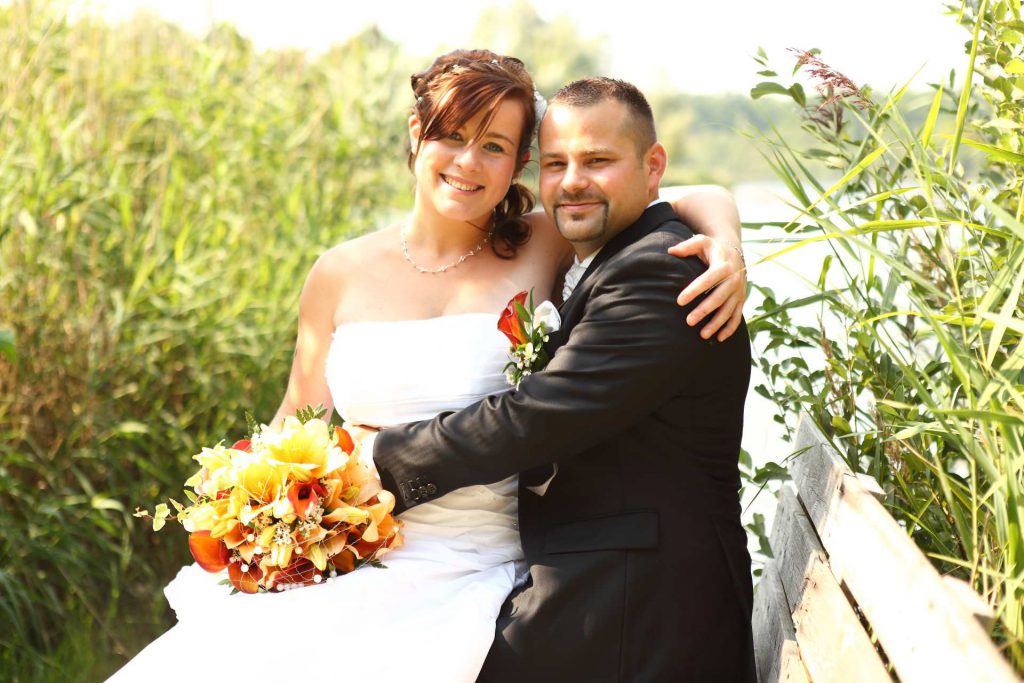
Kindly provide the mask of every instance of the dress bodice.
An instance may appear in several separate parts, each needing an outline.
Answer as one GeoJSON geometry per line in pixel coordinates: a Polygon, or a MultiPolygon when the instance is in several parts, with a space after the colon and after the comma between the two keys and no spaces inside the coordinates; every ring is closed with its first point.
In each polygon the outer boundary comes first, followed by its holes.
{"type": "Polygon", "coordinates": [[[327,358],[326,377],[335,408],[346,422],[375,426],[384,426],[428,419],[443,411],[461,409],[489,395],[510,389],[502,372],[507,361],[508,342],[496,327],[497,315],[481,313],[466,313],[414,320],[354,322],[342,324],[335,330],[327,358]]]}
{"type": "MultiPolygon", "coordinates": [[[[469,313],[414,320],[355,322],[343,324],[336,328],[327,356],[326,377],[335,408],[346,422],[380,427],[434,418],[440,412],[461,409],[487,396],[509,390],[503,369],[508,360],[508,341],[497,328],[497,314],[469,313]]],[[[448,543],[478,552],[489,547],[510,560],[521,556],[517,526],[518,498],[518,476],[513,476],[499,482],[461,488],[429,502],[415,506],[401,514],[408,533],[448,537],[448,543]]]]}

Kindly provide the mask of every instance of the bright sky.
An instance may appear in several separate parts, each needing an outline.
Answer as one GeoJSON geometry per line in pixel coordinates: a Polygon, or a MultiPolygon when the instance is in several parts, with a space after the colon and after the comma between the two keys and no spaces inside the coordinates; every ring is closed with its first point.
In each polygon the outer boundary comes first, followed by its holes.
{"type": "MultiPolygon", "coordinates": [[[[909,79],[923,65],[918,83],[943,79],[952,67],[962,74],[968,62],[962,47],[969,34],[944,13],[944,0],[744,0],[729,2],[674,2],[663,0],[631,0],[627,3],[599,3],[592,0],[539,0],[534,3],[542,17],[550,19],[563,14],[572,17],[583,37],[605,36],[605,48],[611,56],[612,75],[632,81],[641,87],[668,84],[687,92],[747,91],[758,79],[751,55],[762,45],[779,68],[793,63],[785,54],[786,47],[822,48],[824,60],[856,81],[884,91],[909,79]]],[[[444,6],[425,0],[129,0],[72,0],[73,5],[98,7],[109,18],[124,18],[145,7],[200,34],[212,21],[229,21],[261,47],[300,47],[321,50],[374,23],[411,53],[428,59],[442,47],[466,46],[485,2],[444,6]]],[[[507,6],[512,0],[500,0],[489,4],[507,6]]]]}

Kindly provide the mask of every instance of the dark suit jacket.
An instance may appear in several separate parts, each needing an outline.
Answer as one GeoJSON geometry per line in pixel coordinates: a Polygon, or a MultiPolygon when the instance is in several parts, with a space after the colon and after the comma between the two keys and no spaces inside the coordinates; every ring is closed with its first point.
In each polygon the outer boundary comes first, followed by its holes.
{"type": "Polygon", "coordinates": [[[427,421],[383,430],[376,438],[374,457],[386,488],[397,493],[399,511],[463,486],[495,482],[520,471],[520,531],[532,579],[504,605],[482,681],[754,681],[750,624],[752,592],[745,532],[740,524],[738,458],[750,364],[749,340],[744,326],[725,342],[702,341],[698,327],[688,327],[675,299],[682,286],[705,270],[698,258],[679,259],[666,253],[668,247],[692,235],[664,202],[647,209],[637,222],[608,241],[562,308],[563,327],[549,339],[553,359],[544,371],[527,377],[517,391],[488,398],[468,408],[427,421]],[[553,461],[560,469],[543,497],[525,488],[549,477],[553,461]]]}

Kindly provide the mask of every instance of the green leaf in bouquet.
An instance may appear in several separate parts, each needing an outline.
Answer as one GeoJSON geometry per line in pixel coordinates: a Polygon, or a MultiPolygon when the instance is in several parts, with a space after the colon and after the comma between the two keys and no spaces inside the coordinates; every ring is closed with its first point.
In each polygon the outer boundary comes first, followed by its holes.
{"type": "Polygon", "coordinates": [[[303,423],[309,422],[313,420],[322,418],[327,412],[321,403],[314,407],[309,405],[296,411],[296,418],[303,423]]]}
{"type": "Polygon", "coordinates": [[[249,411],[245,411],[244,415],[245,417],[247,428],[247,435],[244,437],[247,439],[251,439],[256,434],[257,430],[257,425],[253,416],[249,411]]]}
{"type": "Polygon", "coordinates": [[[193,491],[185,489],[183,492],[185,496],[189,499],[192,504],[196,504],[197,495],[193,491]]]}
{"type": "Polygon", "coordinates": [[[174,499],[169,499],[171,503],[174,507],[177,513],[181,513],[184,509],[183,505],[174,499]]]}
{"type": "Polygon", "coordinates": [[[156,506],[153,517],[153,530],[158,531],[165,526],[167,517],[170,515],[170,510],[166,504],[161,503],[156,506]]]}

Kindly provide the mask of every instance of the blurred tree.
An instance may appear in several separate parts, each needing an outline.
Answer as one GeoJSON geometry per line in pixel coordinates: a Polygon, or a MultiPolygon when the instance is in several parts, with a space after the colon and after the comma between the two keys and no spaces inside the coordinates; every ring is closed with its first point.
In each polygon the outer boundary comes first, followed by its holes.
{"type": "Polygon", "coordinates": [[[517,57],[523,61],[533,76],[538,90],[548,98],[568,81],[587,76],[600,75],[608,71],[604,36],[585,39],[580,36],[572,19],[564,15],[549,22],[541,18],[529,0],[515,0],[508,7],[491,7],[484,11],[473,34],[474,46],[482,46],[499,53],[517,57]]]}

